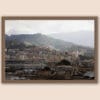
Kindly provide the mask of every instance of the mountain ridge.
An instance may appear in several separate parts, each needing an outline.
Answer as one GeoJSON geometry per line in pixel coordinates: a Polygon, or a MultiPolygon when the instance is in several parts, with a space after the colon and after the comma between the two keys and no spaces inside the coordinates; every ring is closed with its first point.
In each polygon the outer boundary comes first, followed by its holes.
{"type": "Polygon", "coordinates": [[[8,36],[6,33],[5,38],[6,36],[6,41],[12,41],[17,40],[15,41],[19,42],[29,45],[27,44],[31,45],[42,46],[52,47],[58,50],[65,51],[74,50],[89,49],[93,49],[88,47],[87,47],[74,44],[75,43],[68,42],[58,39],[53,38],[49,36],[39,33],[35,33],[37,34],[24,34],[12,35],[8,36]]]}
{"type": "Polygon", "coordinates": [[[68,32],[70,33],[66,32],[68,33],[64,32],[60,33],[62,34],[58,33],[53,33],[49,34],[49,36],[54,37],[58,38],[56,39],[61,39],[62,40],[71,42],[76,44],[79,45],[85,46],[89,47],[94,48],[94,32],[90,31],[77,31],[75,32],[68,32]],[[67,37],[67,38],[66,39],[66,37],[67,37]]]}

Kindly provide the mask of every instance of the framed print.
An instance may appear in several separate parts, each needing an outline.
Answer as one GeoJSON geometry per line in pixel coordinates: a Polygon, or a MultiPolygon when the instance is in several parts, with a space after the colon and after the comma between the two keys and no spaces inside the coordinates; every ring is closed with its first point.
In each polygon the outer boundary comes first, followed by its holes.
{"type": "Polygon", "coordinates": [[[28,17],[22,16],[6,16],[2,17],[2,82],[5,83],[96,83],[97,81],[97,75],[98,71],[97,64],[97,53],[98,51],[97,44],[98,38],[97,40],[98,30],[98,18],[95,16],[32,16],[28,17]]]}

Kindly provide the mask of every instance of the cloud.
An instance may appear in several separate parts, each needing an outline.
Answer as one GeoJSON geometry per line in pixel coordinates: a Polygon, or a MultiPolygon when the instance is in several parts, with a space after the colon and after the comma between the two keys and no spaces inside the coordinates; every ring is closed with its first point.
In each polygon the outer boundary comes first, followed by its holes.
{"type": "Polygon", "coordinates": [[[53,33],[57,33],[66,32],[66,33],[79,31],[83,30],[84,31],[94,31],[94,21],[92,20],[6,20],[5,25],[5,31],[6,33],[11,30],[13,29],[15,30],[22,31],[26,31],[31,34],[38,33],[49,34],[53,33]]]}

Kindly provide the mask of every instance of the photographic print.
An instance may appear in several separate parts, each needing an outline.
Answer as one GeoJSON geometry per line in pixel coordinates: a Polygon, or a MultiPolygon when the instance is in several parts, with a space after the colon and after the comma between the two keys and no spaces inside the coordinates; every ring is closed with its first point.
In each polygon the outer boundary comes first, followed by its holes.
{"type": "Polygon", "coordinates": [[[2,20],[2,49],[3,47],[2,54],[3,54],[2,59],[3,59],[2,64],[2,78],[3,82],[36,82],[40,81],[53,82],[78,82],[88,82],[93,83],[91,82],[96,82],[97,78],[97,44],[96,40],[97,28],[97,17],[3,17],[2,20]]]}

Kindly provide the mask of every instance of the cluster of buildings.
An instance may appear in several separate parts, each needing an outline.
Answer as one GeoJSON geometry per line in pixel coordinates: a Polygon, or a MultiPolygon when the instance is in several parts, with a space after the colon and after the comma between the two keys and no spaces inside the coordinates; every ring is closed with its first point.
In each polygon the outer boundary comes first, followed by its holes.
{"type": "Polygon", "coordinates": [[[87,78],[91,78],[90,77],[89,75],[92,73],[92,78],[94,78],[94,63],[95,63],[93,58],[89,59],[88,60],[84,58],[84,59],[85,60],[81,59],[80,54],[83,58],[85,54],[85,52],[84,51],[80,51],[66,52],[61,52],[57,50],[51,49],[47,47],[33,46],[35,47],[29,47],[22,49],[18,48],[16,49],[5,49],[6,67],[6,78],[9,79],[13,79],[11,80],[17,79],[15,80],[22,79],[20,80],[25,79],[60,79],[84,79],[84,76],[88,76],[87,78]],[[86,74],[86,73],[90,73],[90,74],[86,74]]]}

